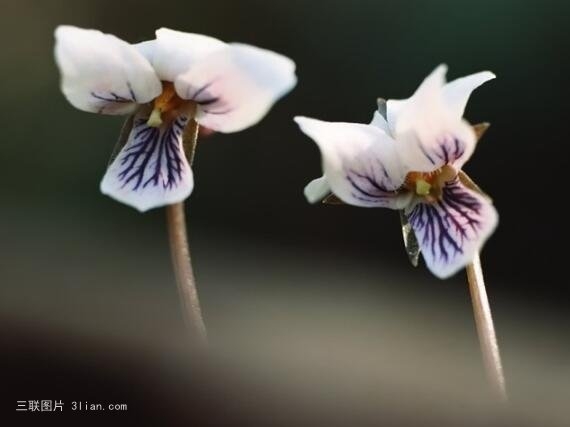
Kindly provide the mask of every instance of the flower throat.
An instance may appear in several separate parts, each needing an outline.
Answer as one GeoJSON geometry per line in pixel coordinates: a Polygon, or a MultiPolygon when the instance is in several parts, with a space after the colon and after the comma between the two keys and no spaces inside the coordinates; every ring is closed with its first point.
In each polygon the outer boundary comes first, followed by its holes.
{"type": "Polygon", "coordinates": [[[176,117],[178,111],[185,103],[189,103],[189,101],[183,99],[178,96],[175,90],[173,82],[162,82],[163,91],[153,102],[153,109],[146,124],[150,127],[158,127],[165,121],[170,121],[176,117]]]}
{"type": "Polygon", "coordinates": [[[418,196],[423,198],[430,203],[437,201],[441,198],[443,189],[446,183],[454,179],[457,175],[457,171],[452,166],[446,165],[437,170],[432,172],[409,172],[402,187],[413,192],[418,196]]]}

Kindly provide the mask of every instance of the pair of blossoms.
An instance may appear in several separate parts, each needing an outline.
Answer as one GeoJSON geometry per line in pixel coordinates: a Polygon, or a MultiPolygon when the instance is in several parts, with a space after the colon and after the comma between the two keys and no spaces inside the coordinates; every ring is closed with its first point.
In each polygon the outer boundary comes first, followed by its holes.
{"type": "MultiPolygon", "coordinates": [[[[57,27],[55,54],[62,78],[62,91],[71,104],[84,111],[115,115],[133,115],[133,120],[126,144],[110,165],[101,183],[101,192],[141,211],[183,201],[193,190],[193,175],[183,147],[184,129],[193,119],[201,126],[222,133],[237,132],[258,123],[276,101],[296,85],[295,64],[288,58],[274,52],[243,44],[227,44],[211,37],[162,29],[156,31],[156,39],[132,45],[108,34],[69,26],[57,27]]],[[[364,207],[381,207],[402,211],[416,238],[428,268],[438,277],[447,278],[472,261],[498,223],[498,216],[490,200],[459,171],[473,153],[477,140],[476,132],[462,117],[471,91],[495,76],[489,72],[481,72],[445,84],[446,67],[440,66],[422,82],[410,99],[381,102],[370,124],[334,123],[302,117],[294,118],[302,130],[316,142],[321,151],[324,175],[308,184],[305,190],[306,198],[313,203],[324,199],[332,194],[347,204],[364,207]]]]}

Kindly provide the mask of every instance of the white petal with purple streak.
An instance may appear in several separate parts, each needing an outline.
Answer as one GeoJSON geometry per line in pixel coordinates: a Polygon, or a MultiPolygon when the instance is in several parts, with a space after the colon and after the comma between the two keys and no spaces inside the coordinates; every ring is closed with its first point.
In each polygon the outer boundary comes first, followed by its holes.
{"type": "Polygon", "coordinates": [[[326,122],[302,117],[295,118],[302,131],[314,140],[320,148],[323,161],[324,176],[333,193],[346,203],[364,207],[386,207],[394,209],[400,209],[408,204],[411,197],[410,193],[397,194],[395,190],[399,189],[405,178],[405,173],[397,154],[395,147],[395,141],[383,131],[373,126],[363,124],[326,122]]]}
{"type": "Polygon", "coordinates": [[[440,66],[428,76],[409,100],[402,104],[396,124],[395,137],[398,142],[397,146],[400,157],[407,171],[429,172],[434,171],[447,164],[459,169],[470,157],[475,147],[476,139],[474,132],[467,122],[456,116],[450,107],[446,105],[443,94],[443,87],[445,79],[446,67],[440,66]]]}
{"type": "Polygon", "coordinates": [[[441,278],[446,278],[454,274],[472,261],[475,255],[479,253],[484,243],[494,230],[498,222],[498,214],[489,200],[477,193],[465,187],[457,180],[444,187],[442,200],[434,203],[419,203],[407,209],[406,213],[408,220],[414,231],[421,249],[422,254],[427,266],[433,274],[441,278]]]}
{"type": "Polygon", "coordinates": [[[276,101],[293,88],[296,83],[295,68],[294,62],[288,58],[274,52],[243,44],[231,44],[227,48],[211,54],[175,80],[176,91],[182,98],[196,101],[198,105],[197,120],[201,125],[213,130],[226,133],[240,131],[259,122],[276,101]]]}
{"type": "Polygon", "coordinates": [[[101,192],[117,200],[142,211],[182,201],[191,194],[193,187],[193,175],[184,153],[182,142],[183,131],[188,121],[188,117],[180,116],[169,124],[164,124],[159,128],[146,126],[147,116],[140,114],[134,119],[134,124],[126,145],[109,167],[101,183],[101,192]]]}
{"type": "Polygon", "coordinates": [[[90,30],[69,26],[59,26],[55,32],[56,43],[55,48],[55,59],[61,73],[61,89],[70,103],[77,108],[84,111],[115,115],[132,113],[139,104],[149,102],[161,93],[162,86],[151,65],[147,60],[136,48],[112,35],[106,34],[96,30],[90,30]]]}

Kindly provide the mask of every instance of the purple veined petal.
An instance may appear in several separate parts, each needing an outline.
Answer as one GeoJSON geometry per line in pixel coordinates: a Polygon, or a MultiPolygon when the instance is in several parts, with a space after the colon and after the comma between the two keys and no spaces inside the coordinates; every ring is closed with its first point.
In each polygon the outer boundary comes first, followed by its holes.
{"type": "Polygon", "coordinates": [[[125,146],[109,167],[100,185],[102,193],[137,209],[142,212],[154,208],[183,201],[191,194],[193,187],[193,175],[183,150],[182,141],[183,131],[190,118],[183,116],[179,116],[169,124],[165,124],[159,128],[146,126],[147,117],[140,114],[135,117],[133,127],[125,146]]]}
{"type": "Polygon", "coordinates": [[[458,121],[457,123],[442,128],[436,133],[427,132],[423,133],[410,132],[399,136],[397,149],[407,172],[415,171],[420,172],[431,172],[439,169],[445,165],[451,165],[458,171],[471,156],[475,148],[476,142],[476,137],[472,128],[465,121],[458,121]]]}
{"type": "Polygon", "coordinates": [[[451,165],[458,169],[469,159],[475,148],[476,137],[474,132],[467,122],[457,116],[453,110],[446,104],[443,92],[445,80],[446,66],[440,66],[428,76],[409,100],[399,104],[399,114],[396,125],[395,136],[398,142],[397,146],[398,152],[407,171],[430,172],[434,171],[445,165],[451,165]]]}
{"type": "Polygon", "coordinates": [[[473,260],[474,256],[480,251],[484,243],[498,225],[498,214],[489,200],[462,185],[458,179],[444,187],[441,201],[433,203],[419,203],[405,211],[409,222],[415,233],[424,259],[429,270],[439,278],[447,278],[454,274],[473,260]]]}
{"type": "Polygon", "coordinates": [[[296,85],[295,64],[291,59],[271,51],[247,45],[232,43],[224,49],[217,51],[202,59],[186,73],[179,75],[175,81],[176,91],[181,98],[195,101],[198,105],[196,120],[201,125],[219,132],[228,133],[242,130],[259,122],[271,108],[275,102],[292,89],[296,85]]]}
{"type": "Polygon", "coordinates": [[[394,147],[395,142],[383,131],[370,125],[351,123],[327,122],[301,117],[295,118],[302,131],[314,140],[320,148],[323,161],[324,179],[334,194],[345,203],[363,207],[385,207],[393,209],[400,209],[409,204],[411,197],[411,193],[397,193],[404,181],[405,175],[394,147]]]}
{"type": "Polygon", "coordinates": [[[146,104],[162,92],[162,85],[150,63],[135,47],[112,35],[93,30],[83,29],[71,26],[59,26],[55,32],[56,43],[55,50],[55,58],[61,74],[61,89],[68,101],[77,108],[84,111],[115,115],[132,113],[137,108],[137,104],[146,104]]]}

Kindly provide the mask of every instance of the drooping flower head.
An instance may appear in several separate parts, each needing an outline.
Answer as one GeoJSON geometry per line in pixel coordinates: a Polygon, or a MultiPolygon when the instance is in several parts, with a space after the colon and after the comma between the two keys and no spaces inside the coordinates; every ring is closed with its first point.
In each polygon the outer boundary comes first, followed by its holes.
{"type": "Polygon", "coordinates": [[[390,100],[380,106],[386,111],[376,111],[370,124],[327,122],[301,117],[295,119],[303,131],[315,141],[321,150],[324,176],[309,183],[304,191],[307,198],[312,204],[332,193],[347,204],[364,207],[384,207],[403,211],[417,238],[426,265],[438,277],[447,278],[472,261],[498,223],[498,215],[490,200],[462,179],[461,168],[473,153],[477,140],[474,130],[462,117],[471,92],[485,82],[495,77],[491,72],[482,72],[445,84],[446,67],[442,65],[427,77],[412,96],[405,100],[390,100]]]}
{"type": "Polygon", "coordinates": [[[182,146],[182,138],[185,127],[191,119],[211,130],[227,133],[240,131],[257,123],[278,99],[294,87],[296,80],[294,63],[288,58],[273,52],[244,44],[228,43],[207,36],[162,29],[156,30],[156,39],[132,45],[112,35],[70,26],[61,26],[56,29],[55,59],[60,70],[62,91],[72,105],[83,111],[114,115],[134,115],[132,127],[126,144],[109,167],[101,183],[102,192],[141,211],[182,201],[189,196],[193,188],[193,176],[182,146]]]}

